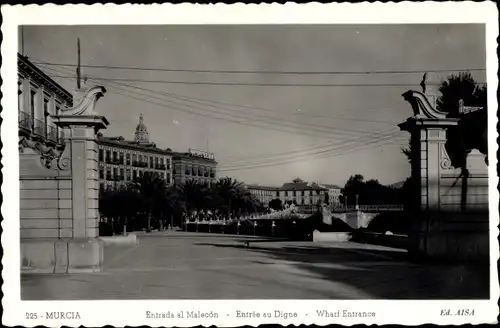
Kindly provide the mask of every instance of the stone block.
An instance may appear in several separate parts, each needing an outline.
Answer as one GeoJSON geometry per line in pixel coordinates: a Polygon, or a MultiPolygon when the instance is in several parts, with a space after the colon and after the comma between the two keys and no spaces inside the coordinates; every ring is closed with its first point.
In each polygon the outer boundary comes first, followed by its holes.
{"type": "Polygon", "coordinates": [[[20,193],[20,199],[57,199],[58,197],[58,192],[56,189],[52,190],[22,190],[21,188],[20,193]]]}
{"type": "Polygon", "coordinates": [[[97,218],[99,216],[99,212],[97,208],[87,208],[87,210],[86,212],[87,218],[97,218]]]}
{"type": "Polygon", "coordinates": [[[20,209],[20,218],[23,219],[37,218],[42,219],[53,219],[58,217],[58,210],[56,209],[46,209],[40,208],[38,209],[20,209]]]}
{"type": "Polygon", "coordinates": [[[21,218],[20,222],[20,226],[24,229],[58,229],[59,227],[59,221],[57,218],[49,219],[25,219],[21,218]]]}
{"type": "Polygon", "coordinates": [[[70,180],[60,180],[58,181],[59,185],[59,189],[71,189],[72,185],[72,181],[70,180]]]}
{"type": "Polygon", "coordinates": [[[94,180],[97,179],[98,175],[97,170],[87,169],[86,174],[86,178],[90,180],[94,180]]]}
{"type": "Polygon", "coordinates": [[[58,229],[45,229],[41,228],[37,229],[31,228],[32,229],[28,228],[27,229],[21,228],[20,231],[20,237],[23,239],[27,239],[48,238],[57,238],[59,237],[59,233],[58,229]]]}
{"type": "Polygon", "coordinates": [[[71,200],[72,198],[72,190],[70,189],[66,190],[59,190],[57,195],[59,199],[67,199],[71,200]]]}
{"type": "Polygon", "coordinates": [[[61,219],[73,219],[73,214],[71,209],[59,209],[58,212],[58,217],[61,219]]]}
{"type": "Polygon", "coordinates": [[[55,199],[21,199],[20,202],[20,209],[38,209],[42,208],[47,209],[57,209],[58,207],[58,201],[55,199]]]}
{"type": "Polygon", "coordinates": [[[71,210],[72,208],[72,200],[68,199],[63,199],[59,200],[59,209],[67,209],[71,210]]]}
{"type": "Polygon", "coordinates": [[[81,272],[99,272],[102,266],[104,254],[102,241],[96,238],[76,238],[68,241],[68,256],[69,260],[68,269],[68,273],[81,272]]]}
{"type": "Polygon", "coordinates": [[[54,245],[55,253],[55,259],[56,259],[54,267],[54,273],[67,273],[68,271],[68,244],[66,240],[57,240],[54,245]]]}
{"type": "Polygon", "coordinates": [[[53,273],[56,262],[56,257],[54,245],[57,240],[55,239],[45,239],[29,240],[21,239],[21,270],[25,272],[48,273],[53,273]]]}
{"type": "Polygon", "coordinates": [[[313,233],[313,242],[348,242],[351,236],[351,233],[347,232],[320,232],[316,230],[313,233]]]}
{"type": "Polygon", "coordinates": [[[40,190],[53,189],[57,189],[57,181],[53,179],[47,180],[35,180],[23,179],[25,180],[20,180],[20,189],[23,190],[40,190]]]}
{"type": "Polygon", "coordinates": [[[90,199],[98,199],[99,195],[99,190],[97,189],[87,189],[87,198],[90,199]]]}

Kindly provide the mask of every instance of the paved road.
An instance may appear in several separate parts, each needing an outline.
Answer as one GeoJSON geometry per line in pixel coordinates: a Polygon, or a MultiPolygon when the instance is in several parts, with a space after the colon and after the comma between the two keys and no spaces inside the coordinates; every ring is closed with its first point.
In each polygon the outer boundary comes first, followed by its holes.
{"type": "Polygon", "coordinates": [[[23,275],[21,282],[22,300],[67,300],[122,299],[381,299],[420,299],[487,298],[489,289],[487,268],[452,266],[423,266],[406,261],[406,252],[381,247],[344,243],[323,245],[310,242],[279,241],[266,238],[179,232],[161,232],[139,236],[139,246],[108,246],[105,250],[105,264],[102,273],[63,275],[23,275]],[[250,247],[244,247],[244,240],[250,240],[250,247]]]}

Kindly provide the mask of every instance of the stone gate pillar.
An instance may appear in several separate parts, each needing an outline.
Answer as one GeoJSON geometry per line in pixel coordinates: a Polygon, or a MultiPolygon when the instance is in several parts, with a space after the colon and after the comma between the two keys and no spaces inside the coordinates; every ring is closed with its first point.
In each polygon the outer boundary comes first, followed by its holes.
{"type": "Polygon", "coordinates": [[[412,202],[409,252],[415,257],[420,258],[451,259],[460,260],[487,258],[489,248],[488,237],[488,184],[487,167],[480,155],[475,152],[468,154],[464,167],[453,167],[446,145],[449,132],[457,128],[460,118],[447,118],[446,114],[437,110],[424,94],[414,91],[409,91],[402,95],[411,105],[415,115],[399,125],[401,129],[410,132],[412,153],[411,166],[414,190],[412,202]]]}
{"type": "Polygon", "coordinates": [[[98,179],[98,149],[96,141],[96,134],[99,129],[107,128],[108,121],[94,111],[97,100],[105,94],[104,87],[95,87],[87,90],[76,90],[74,97],[75,107],[63,109],[52,118],[55,124],[63,129],[64,149],[59,153],[52,151],[49,157],[43,155],[43,146],[30,147],[29,141],[23,139],[22,143],[29,152],[23,151],[20,156],[21,210],[21,268],[25,271],[64,273],[65,272],[90,272],[99,271],[103,260],[103,244],[98,238],[98,209],[99,188],[98,179]],[[38,229],[33,218],[43,219],[44,229],[38,229]],[[44,165],[40,165],[40,153],[42,157],[44,165]],[[50,202],[44,199],[50,198],[50,202]]]}

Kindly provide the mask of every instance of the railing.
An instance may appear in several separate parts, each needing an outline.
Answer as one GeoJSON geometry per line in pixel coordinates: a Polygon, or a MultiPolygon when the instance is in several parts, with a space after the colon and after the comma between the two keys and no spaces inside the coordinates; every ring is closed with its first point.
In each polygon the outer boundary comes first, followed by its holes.
{"type": "Polygon", "coordinates": [[[54,126],[49,126],[48,128],[47,135],[47,139],[48,139],[55,142],[58,140],[57,132],[57,128],[53,127],[54,126]]]}
{"type": "Polygon", "coordinates": [[[346,210],[346,206],[337,206],[333,207],[333,211],[336,212],[341,212],[358,210],[364,212],[380,212],[399,211],[403,211],[404,207],[403,205],[397,204],[391,204],[387,205],[357,205],[359,206],[352,205],[348,205],[346,210]]]}
{"type": "Polygon", "coordinates": [[[19,112],[19,128],[21,128],[29,131],[33,131],[34,121],[32,116],[24,112],[19,112]]]}
{"type": "Polygon", "coordinates": [[[33,131],[35,135],[41,136],[45,138],[46,136],[46,131],[45,122],[37,119],[34,119],[34,129],[33,131]]]}

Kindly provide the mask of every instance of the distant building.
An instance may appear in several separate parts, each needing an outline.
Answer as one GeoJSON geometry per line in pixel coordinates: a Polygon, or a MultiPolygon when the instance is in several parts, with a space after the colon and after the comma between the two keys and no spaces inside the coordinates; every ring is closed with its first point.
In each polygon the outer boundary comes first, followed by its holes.
{"type": "Polygon", "coordinates": [[[50,115],[57,115],[61,108],[73,107],[73,99],[72,95],[30,62],[27,57],[18,54],[18,109],[19,119],[18,124],[19,136],[55,148],[62,147],[62,141],[63,131],[54,124],[50,115]]]}
{"type": "Polygon", "coordinates": [[[205,184],[209,186],[215,183],[217,179],[216,171],[217,163],[213,154],[211,153],[193,150],[190,149],[189,151],[184,153],[180,152],[172,152],[173,164],[173,179],[175,184],[182,184],[189,180],[196,181],[201,184],[205,184]]]}
{"type": "Polygon", "coordinates": [[[336,185],[326,184],[324,184],[320,183],[319,186],[324,188],[328,190],[329,200],[330,205],[335,206],[339,205],[340,203],[339,197],[340,197],[342,188],[336,185]]]}
{"type": "Polygon", "coordinates": [[[263,204],[268,205],[271,200],[276,199],[280,199],[283,204],[292,203],[298,206],[316,205],[320,202],[324,202],[326,192],[331,198],[338,193],[332,189],[331,196],[330,195],[330,189],[326,188],[325,186],[314,183],[309,183],[297,178],[291,182],[285,183],[280,187],[276,187],[253,185],[247,185],[247,189],[259,199],[263,204]]]}
{"type": "Polygon", "coordinates": [[[277,192],[279,189],[279,187],[274,187],[255,185],[246,185],[247,190],[253,195],[265,206],[267,206],[271,200],[277,198],[277,192]]]}
{"type": "Polygon", "coordinates": [[[146,127],[144,123],[144,118],[141,113],[139,123],[136,128],[134,140],[126,140],[122,137],[104,137],[100,134],[98,138],[99,152],[98,156],[99,166],[99,179],[101,188],[114,188],[119,185],[132,181],[141,176],[146,172],[152,172],[165,180],[168,186],[173,183],[172,170],[172,151],[158,148],[155,143],[149,141],[149,135],[146,127]]]}

